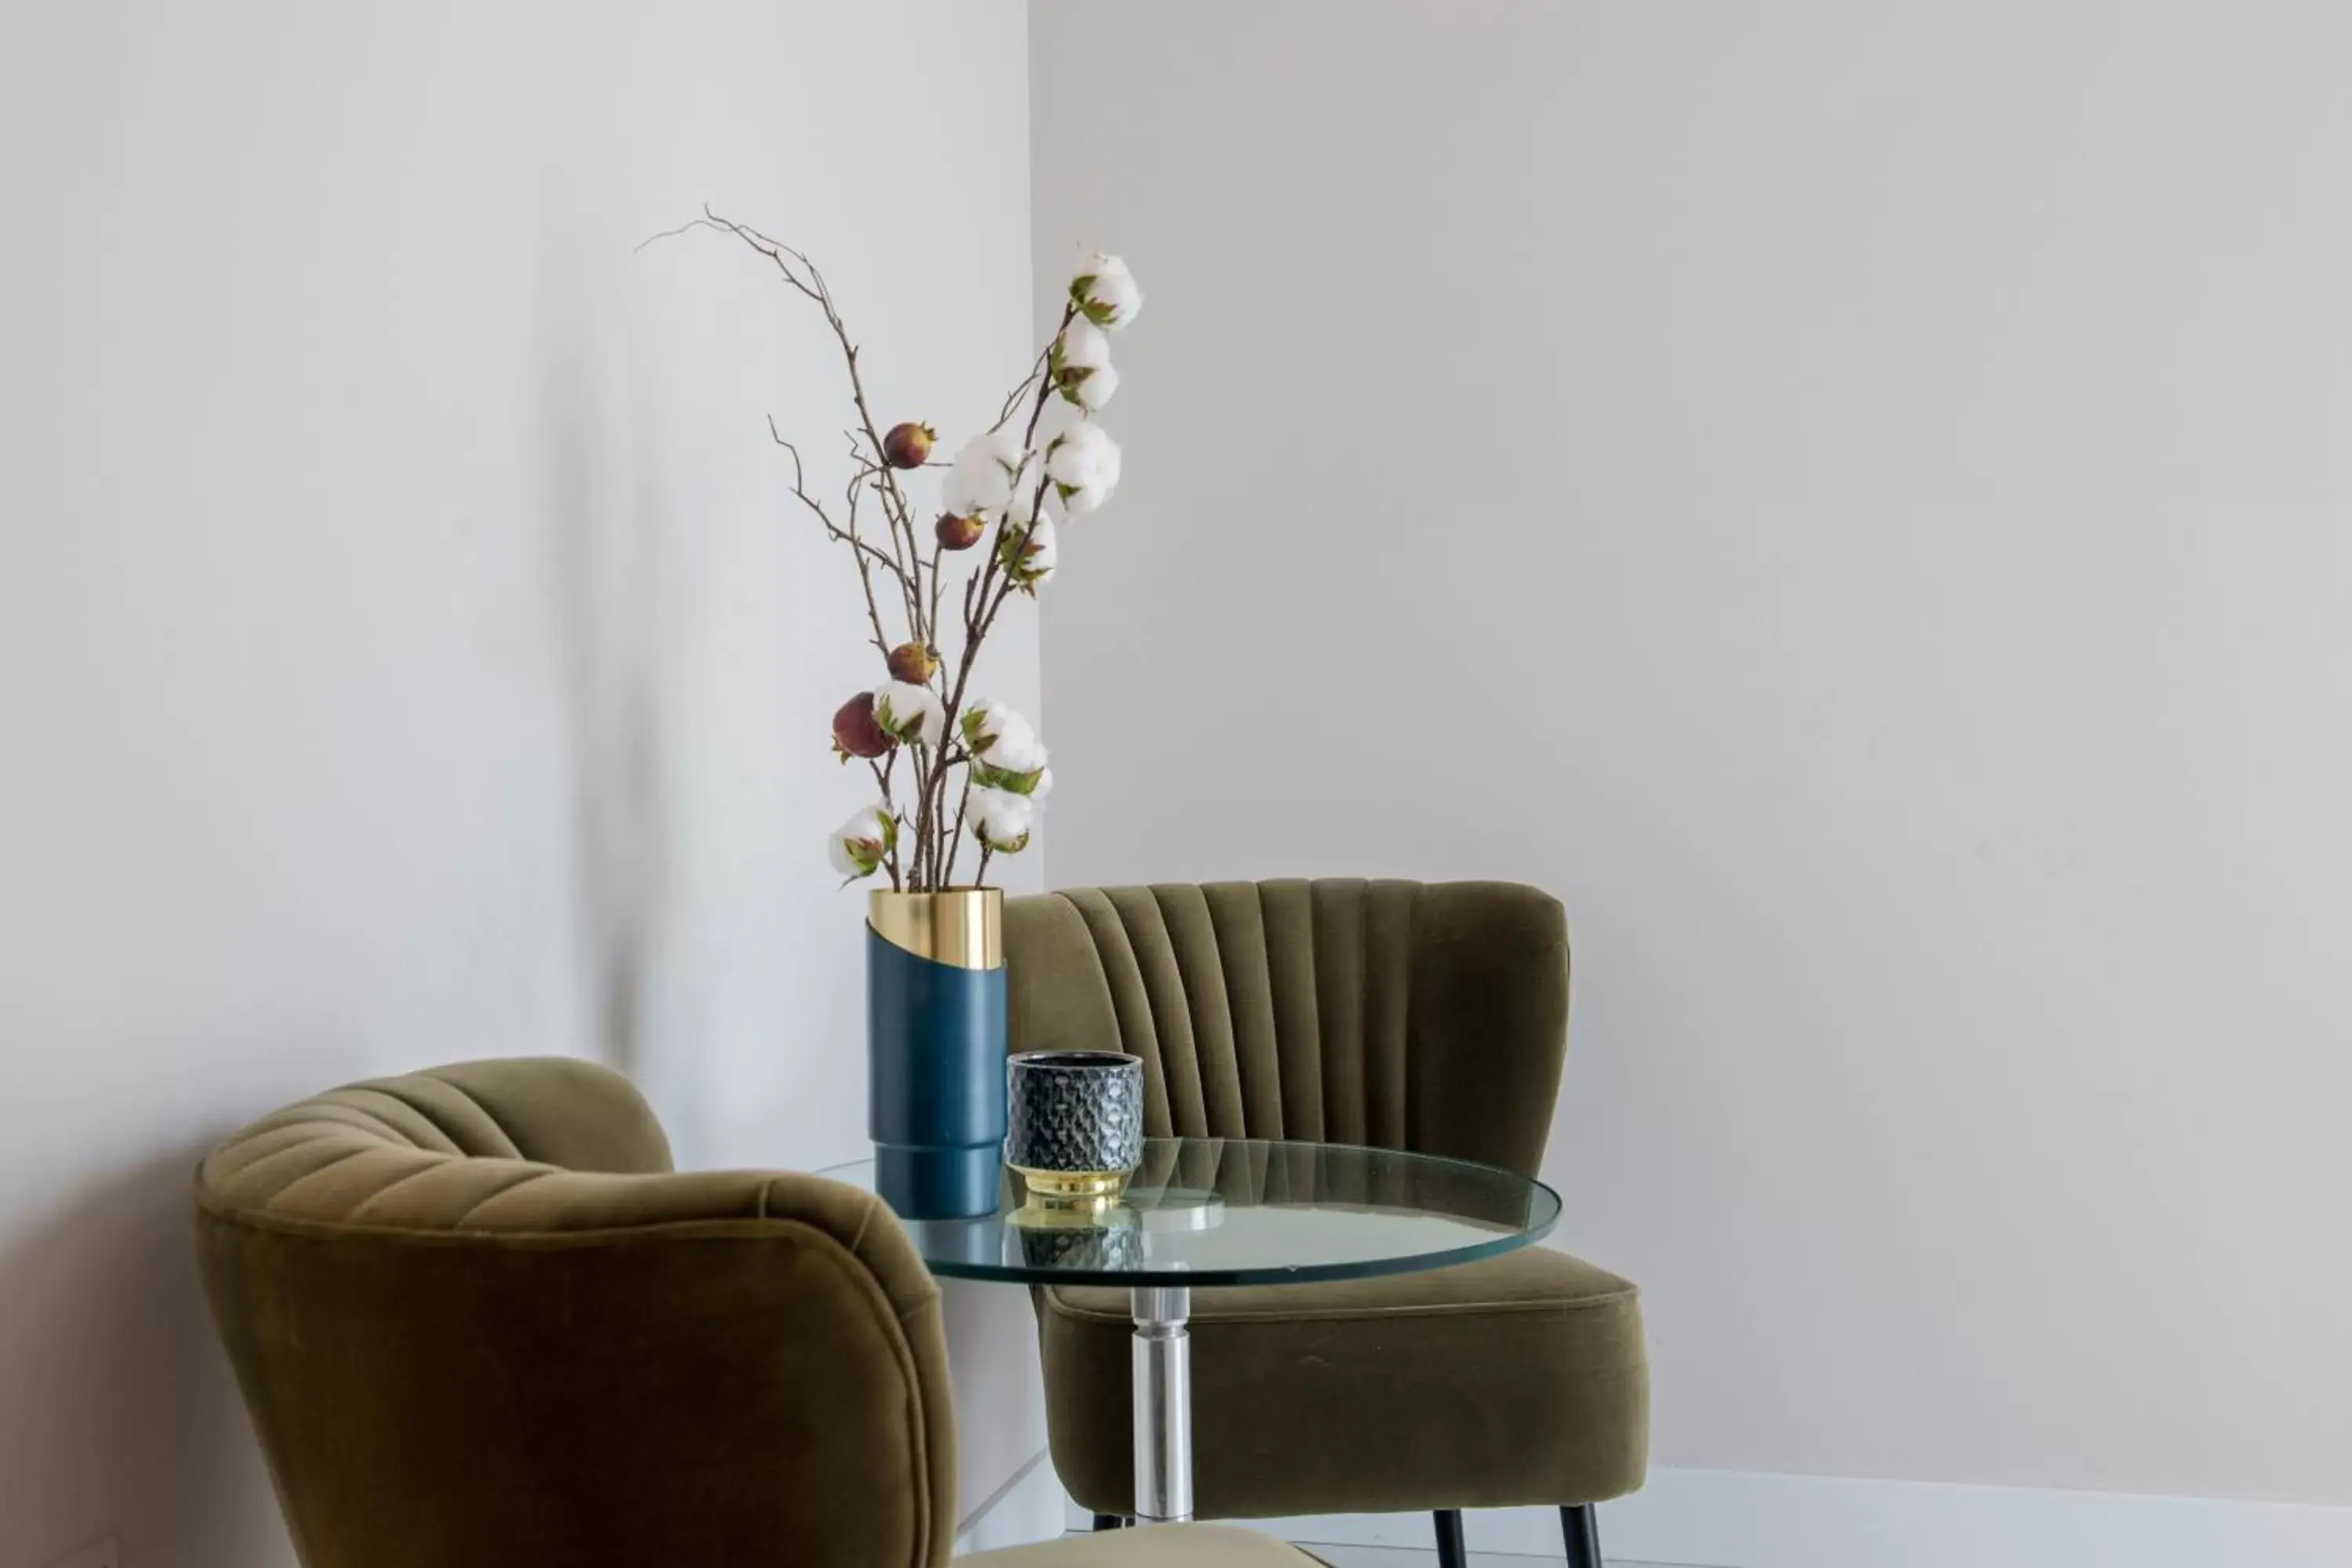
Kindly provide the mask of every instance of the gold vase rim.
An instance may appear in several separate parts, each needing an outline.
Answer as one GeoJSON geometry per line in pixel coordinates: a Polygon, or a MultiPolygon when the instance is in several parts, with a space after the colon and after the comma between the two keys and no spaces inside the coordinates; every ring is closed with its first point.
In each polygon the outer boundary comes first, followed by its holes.
{"type": "Polygon", "coordinates": [[[1002,900],[1003,891],[1000,887],[990,885],[958,885],[938,889],[902,889],[887,888],[868,889],[869,900],[905,900],[980,897],[1002,900]]]}
{"type": "Polygon", "coordinates": [[[1001,889],[982,887],[911,892],[884,889],[869,891],[869,927],[887,942],[919,957],[961,969],[992,970],[1003,967],[1002,931],[1003,894],[1001,889]]]}

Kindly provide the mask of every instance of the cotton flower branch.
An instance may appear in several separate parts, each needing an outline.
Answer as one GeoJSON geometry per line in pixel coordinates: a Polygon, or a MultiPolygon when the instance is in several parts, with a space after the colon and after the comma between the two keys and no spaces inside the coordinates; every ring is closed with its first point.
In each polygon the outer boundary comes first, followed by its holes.
{"type": "Polygon", "coordinates": [[[706,228],[735,237],[767,260],[787,285],[818,307],[842,354],[856,423],[845,433],[850,467],[837,511],[808,490],[801,449],[770,424],[771,438],[792,458],[793,499],[852,554],[882,676],[842,703],[834,714],[832,745],[841,760],[866,762],[878,795],[833,835],[829,858],[851,880],[887,871],[892,887],[927,892],[952,886],[966,832],[979,847],[978,880],[994,856],[1025,849],[1053,779],[1045,747],[1024,718],[994,701],[963,705],[978,654],[1013,593],[1035,596],[1058,568],[1058,540],[1049,501],[1065,521],[1099,509],[1120,480],[1120,450],[1092,420],[1119,385],[1109,337],[1134,319],[1143,299],[1122,261],[1091,255],[1074,277],[1056,328],[987,425],[940,461],[938,428],[923,418],[878,421],[863,384],[859,352],[824,275],[805,253],[709,209],[668,235],[706,228]],[[961,578],[961,645],[946,651],[941,619],[949,572],[961,578]],[[909,487],[942,468],[936,510],[919,510],[909,487]],[[1040,441],[1045,415],[1058,395],[1076,417],[1040,441]],[[861,531],[861,510],[869,501],[882,526],[878,541],[861,531]],[[892,586],[903,626],[894,631],[884,611],[892,586]],[[905,798],[894,791],[902,753],[910,774],[905,798]]]}

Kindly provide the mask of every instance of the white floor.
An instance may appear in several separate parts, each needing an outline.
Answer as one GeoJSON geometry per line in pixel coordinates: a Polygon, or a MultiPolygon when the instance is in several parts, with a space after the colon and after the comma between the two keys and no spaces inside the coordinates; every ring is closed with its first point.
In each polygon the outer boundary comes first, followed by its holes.
{"type": "MultiPolygon", "coordinates": [[[[1302,1543],[1305,1548],[1336,1568],[1434,1568],[1436,1558],[1433,1547],[1428,1550],[1348,1546],[1333,1546],[1302,1543]]],[[[1469,1568],[1531,1568],[1534,1564],[1560,1563],[1564,1559],[1473,1552],[1468,1556],[1469,1568]]],[[[1608,1568],[1660,1568],[1609,1558],[1608,1568]]]]}
{"type": "MultiPolygon", "coordinates": [[[[1301,1542],[1300,1545],[1335,1568],[1434,1568],[1436,1556],[1433,1545],[1426,1550],[1381,1547],[1330,1545],[1301,1542]]],[[[1564,1558],[1474,1552],[1468,1554],[1469,1568],[1532,1568],[1538,1564],[1562,1563],[1564,1558]]],[[[1644,1564],[1610,1557],[1606,1568],[1667,1568],[1667,1565],[1644,1564]]]]}

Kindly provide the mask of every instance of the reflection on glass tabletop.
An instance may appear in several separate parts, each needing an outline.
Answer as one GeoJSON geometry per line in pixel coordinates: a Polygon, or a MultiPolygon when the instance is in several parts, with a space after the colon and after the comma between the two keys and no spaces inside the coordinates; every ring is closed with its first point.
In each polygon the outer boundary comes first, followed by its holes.
{"type": "MultiPolygon", "coordinates": [[[[996,1213],[974,1219],[903,1222],[933,1272],[947,1277],[1041,1284],[1230,1285],[1332,1280],[1444,1267],[1505,1252],[1541,1238],[1558,1220],[1561,1202],[1550,1187],[1496,1166],[1407,1152],[1300,1142],[1175,1138],[1146,1140],[1143,1163],[1118,1200],[1097,1207],[1055,1208],[1028,1199],[1018,1173],[1006,1170],[996,1213]]],[[[833,1167],[818,1173],[872,1192],[875,1173],[871,1161],[833,1167]]]]}

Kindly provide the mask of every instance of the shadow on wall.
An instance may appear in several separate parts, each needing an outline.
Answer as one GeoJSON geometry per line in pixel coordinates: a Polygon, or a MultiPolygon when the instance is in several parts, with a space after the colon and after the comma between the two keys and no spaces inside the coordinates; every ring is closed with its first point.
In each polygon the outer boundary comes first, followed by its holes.
{"type": "Polygon", "coordinates": [[[0,1562],[11,1568],[40,1568],[110,1531],[119,1538],[126,1562],[190,1568],[267,1568],[293,1560],[238,1394],[203,1300],[195,1265],[190,1189],[198,1150],[192,1148],[141,1164],[90,1190],[0,1250],[0,1562]],[[66,1518],[104,1521],[88,1539],[54,1540],[20,1534],[66,1518]]]}
{"type": "MultiPolygon", "coordinates": [[[[261,1078],[284,1079],[266,1101],[234,1106],[221,1127],[183,1126],[185,1143],[105,1178],[79,1179],[53,1211],[0,1237],[0,1568],[42,1568],[111,1532],[129,1563],[179,1568],[277,1568],[294,1560],[253,1435],[200,1290],[193,1242],[191,1178],[204,1147],[278,1103],[379,1072],[430,1065],[451,1052],[421,1039],[389,1061],[364,1047],[367,997],[352,995],[352,1037],[281,1060],[261,1078]]],[[[627,408],[608,405],[628,384],[605,353],[615,311],[597,312],[581,261],[549,223],[533,383],[541,488],[530,542],[541,552],[548,646],[536,651],[565,747],[566,800],[550,799],[546,809],[572,813],[570,910],[577,941],[578,1037],[502,1040],[494,1049],[591,1055],[644,1081],[665,1074],[646,1044],[667,903],[665,686],[671,626],[660,522],[643,462],[626,445],[627,408]]],[[[689,1079],[673,1068],[665,1122],[690,1121],[689,1079]]]]}
{"type": "Polygon", "coordinates": [[[671,805],[663,706],[675,626],[658,490],[625,407],[607,406],[617,389],[635,384],[609,362],[611,323],[627,319],[615,301],[595,300],[606,273],[585,265],[593,228],[551,195],[541,213],[537,333],[539,445],[559,704],[570,756],[575,917],[592,1055],[628,1075],[667,1108],[674,1139],[692,1112],[647,1081],[654,984],[671,896],[667,816],[671,805]]]}

